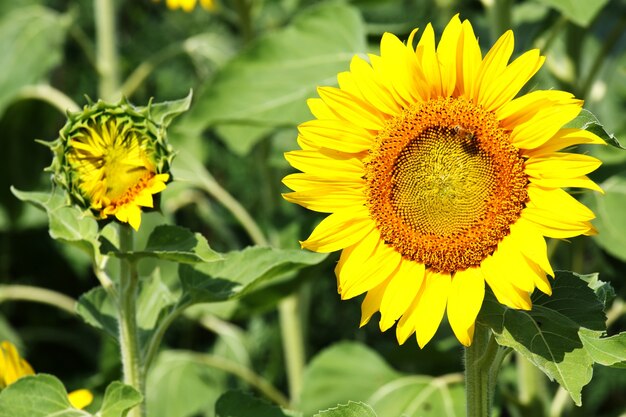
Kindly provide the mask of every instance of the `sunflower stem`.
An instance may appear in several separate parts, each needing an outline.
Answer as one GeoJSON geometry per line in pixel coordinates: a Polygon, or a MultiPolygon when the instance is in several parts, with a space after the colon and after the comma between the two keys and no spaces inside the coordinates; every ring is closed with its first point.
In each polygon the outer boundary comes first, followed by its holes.
{"type": "Polygon", "coordinates": [[[105,100],[113,100],[118,98],[119,90],[119,61],[117,49],[116,32],[115,9],[114,0],[94,0],[94,15],[96,31],[96,60],[99,77],[98,93],[100,97],[105,100]]]}
{"type": "Polygon", "coordinates": [[[465,349],[465,384],[467,407],[467,417],[489,417],[491,409],[493,394],[498,369],[502,359],[500,354],[499,347],[494,338],[490,330],[477,324],[472,345],[465,349]]]}
{"type": "MultiPolygon", "coordinates": [[[[119,339],[123,372],[123,382],[135,388],[145,399],[144,390],[144,377],[140,360],[139,351],[136,306],[138,287],[138,276],[135,262],[131,260],[122,258],[120,262],[120,278],[119,282],[120,290],[118,301],[119,331],[119,339]]],[[[133,250],[133,231],[129,225],[119,223],[120,252],[125,253],[133,250]]],[[[145,408],[143,402],[128,412],[127,417],[143,417],[145,408]]]]}

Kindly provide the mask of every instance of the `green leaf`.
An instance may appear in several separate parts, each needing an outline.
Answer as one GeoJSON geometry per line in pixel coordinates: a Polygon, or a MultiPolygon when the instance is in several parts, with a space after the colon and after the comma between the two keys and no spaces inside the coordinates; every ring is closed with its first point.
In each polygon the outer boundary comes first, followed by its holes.
{"type": "MultiPolygon", "coordinates": [[[[158,273],[140,280],[137,302],[137,321],[139,334],[140,350],[143,351],[161,321],[176,303],[176,298],[162,281],[158,273]]],[[[117,340],[119,329],[118,318],[114,301],[104,288],[97,287],[79,297],[77,307],[77,313],[89,324],[104,331],[117,340]]]]}
{"type": "Polygon", "coordinates": [[[261,416],[266,417],[295,417],[297,414],[287,412],[262,400],[240,391],[228,391],[219,398],[215,406],[215,413],[216,417],[257,417],[261,416]]]}
{"type": "Polygon", "coordinates": [[[626,233],[622,232],[626,229],[626,198],[626,171],[609,178],[600,185],[605,192],[605,195],[594,193],[589,195],[585,201],[588,207],[598,216],[594,223],[599,233],[592,238],[606,251],[612,255],[626,262],[626,233]]]}
{"type": "Polygon", "coordinates": [[[82,317],[85,322],[96,328],[103,330],[108,334],[117,340],[119,328],[115,303],[103,287],[96,287],[81,296],[78,301],[76,309],[77,313],[82,317]]]}
{"type": "Polygon", "coordinates": [[[597,298],[603,305],[605,310],[609,307],[609,305],[615,297],[615,291],[610,283],[599,280],[599,273],[591,273],[593,274],[581,275],[577,274],[578,277],[587,283],[587,284],[594,292],[597,298]]]}
{"type": "Polygon", "coordinates": [[[187,229],[173,225],[160,225],[153,230],[148,239],[148,241],[144,250],[124,253],[119,252],[110,244],[105,245],[109,254],[121,257],[136,259],[140,259],[146,257],[151,257],[169,261],[184,263],[206,262],[210,262],[222,259],[221,255],[211,249],[205,238],[200,233],[193,233],[187,229]]]}
{"type": "Polygon", "coordinates": [[[181,123],[184,128],[196,133],[210,127],[220,126],[220,133],[231,150],[240,154],[246,154],[257,141],[279,126],[294,126],[310,117],[306,104],[306,99],[314,96],[317,86],[335,84],[337,73],[348,68],[351,57],[366,50],[364,25],[358,11],[351,7],[337,2],[328,2],[303,10],[286,28],[274,32],[255,41],[237,57],[223,67],[208,88],[198,97],[197,101],[181,123]]]}
{"type": "Polygon", "coordinates": [[[185,417],[197,415],[204,415],[214,408],[215,401],[224,389],[223,374],[200,363],[187,352],[164,351],[159,356],[148,374],[147,383],[147,408],[149,417],[185,417]]]}
{"type": "Polygon", "coordinates": [[[117,381],[113,381],[106,389],[100,412],[101,417],[123,417],[126,415],[126,411],[142,402],[142,395],[134,388],[117,381]]]}
{"type": "Polygon", "coordinates": [[[409,376],[397,379],[381,386],[367,401],[376,411],[380,416],[429,417],[452,417],[465,415],[465,396],[462,375],[436,378],[425,376],[409,376]]]}
{"type": "Polygon", "coordinates": [[[67,393],[62,383],[55,376],[44,374],[39,374],[35,375],[23,377],[7,387],[0,392],[0,417],[47,417],[51,416],[60,417],[92,417],[89,413],[73,408],[68,399],[67,393]]]}
{"type": "MultiPolygon", "coordinates": [[[[361,344],[353,342],[342,342],[333,345],[320,353],[310,362],[305,371],[303,386],[299,403],[304,415],[311,415],[320,410],[335,406],[350,401],[365,401],[382,386],[397,379],[401,374],[389,367],[382,357],[369,348],[361,344]]],[[[399,415],[401,414],[380,414],[384,416],[399,415]]]]}
{"type": "Polygon", "coordinates": [[[11,187],[11,191],[16,197],[22,201],[30,203],[46,211],[49,221],[49,233],[52,238],[72,244],[91,254],[99,247],[98,234],[99,228],[96,220],[75,207],[67,205],[65,196],[57,190],[51,194],[39,192],[24,192],[11,187]]]}
{"type": "Polygon", "coordinates": [[[533,308],[529,311],[511,309],[498,303],[491,293],[487,293],[478,321],[490,327],[495,333],[497,342],[501,345],[510,347],[520,353],[540,369],[552,380],[556,380],[570,395],[578,406],[581,402],[581,388],[591,380],[593,359],[587,351],[579,336],[579,330],[584,329],[601,332],[605,330],[605,316],[603,312],[603,305],[589,286],[574,273],[563,271],[557,271],[553,284],[553,293],[551,297],[537,291],[533,296],[533,308]]]}
{"type": "Polygon", "coordinates": [[[0,19],[0,49],[2,53],[2,71],[0,71],[0,116],[23,87],[41,82],[45,78],[49,71],[61,62],[63,51],[63,45],[70,21],[67,15],[62,15],[49,8],[38,6],[29,6],[15,9],[3,15],[0,19]]]}
{"type": "Polygon", "coordinates": [[[595,0],[591,1],[569,0],[536,0],[557,10],[570,20],[580,26],[585,27],[589,26],[589,25],[600,11],[608,2],[608,0],[595,0]]]}
{"type": "Polygon", "coordinates": [[[337,407],[326,410],[314,415],[314,417],[377,417],[377,415],[374,411],[369,405],[359,402],[349,402],[345,405],[340,405],[337,407]]]}
{"type": "Polygon", "coordinates": [[[284,250],[266,247],[249,247],[241,251],[236,251],[225,254],[224,259],[215,262],[201,264],[194,266],[180,264],[179,273],[183,288],[183,299],[187,299],[192,303],[223,301],[244,295],[264,282],[279,278],[304,267],[317,264],[326,258],[326,254],[321,254],[300,250],[284,250]]]}
{"type": "Polygon", "coordinates": [[[153,121],[160,125],[164,128],[168,127],[172,120],[176,117],[189,110],[192,100],[193,92],[190,90],[187,96],[183,99],[161,102],[148,105],[150,117],[153,121]]]}
{"type": "MultiPolygon", "coordinates": [[[[586,109],[582,109],[578,116],[565,126],[569,128],[577,128],[589,131],[595,134],[612,146],[620,149],[625,150],[626,148],[622,146],[618,140],[614,135],[607,132],[602,124],[599,120],[593,113],[586,109]]],[[[590,4],[594,2],[587,2],[590,4]]]]}
{"type": "Polygon", "coordinates": [[[586,329],[580,329],[579,335],[587,351],[596,363],[606,366],[615,366],[622,367],[626,366],[626,331],[610,337],[602,337],[603,332],[586,329]]]}

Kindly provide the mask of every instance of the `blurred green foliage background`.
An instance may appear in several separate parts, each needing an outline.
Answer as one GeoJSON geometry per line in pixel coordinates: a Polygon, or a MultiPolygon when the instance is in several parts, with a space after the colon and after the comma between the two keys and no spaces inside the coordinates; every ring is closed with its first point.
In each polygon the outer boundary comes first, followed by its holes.
{"type": "MultiPolygon", "coordinates": [[[[296,125],[310,118],[305,99],[314,96],[316,86],[336,84],[336,72],[346,70],[354,53],[377,52],[381,34],[389,30],[405,40],[412,29],[432,22],[438,34],[455,13],[472,22],[485,52],[508,27],[515,31],[516,54],[538,46],[548,61],[530,82],[527,89],[562,89],[575,93],[617,139],[626,137],[626,4],[624,0],[567,1],[563,0],[366,0],[340,1],[286,0],[221,0],[211,12],[199,7],[190,13],[168,9],[163,1],[116,1],[120,76],[123,94],[136,104],[181,98],[193,88],[195,98],[190,111],[175,121],[168,135],[179,154],[173,174],[196,181],[173,182],[162,195],[162,212],[147,215],[139,239],[163,219],[202,233],[213,249],[224,252],[255,244],[239,223],[201,185],[206,168],[253,216],[273,246],[296,249],[321,217],[282,200],[280,179],[291,171],[281,153],[296,148],[296,125]]],[[[294,401],[307,415],[349,399],[366,401],[375,388],[403,374],[450,377],[450,389],[439,394],[458,399],[462,351],[446,324],[422,351],[412,339],[399,347],[392,332],[381,334],[374,322],[359,330],[360,300],[340,302],[333,277],[335,254],[319,265],[267,285],[240,300],[195,307],[166,334],[164,349],[148,379],[149,417],[213,416],[214,400],[228,388],[248,388],[241,378],[195,359],[188,351],[209,353],[252,369],[284,392],[288,390],[276,303],[291,293],[299,294],[298,312],[304,325],[307,368],[302,394],[294,401]]],[[[42,170],[51,163],[50,151],[34,139],[53,140],[66,120],[55,94],[62,93],[82,106],[86,97],[99,98],[93,2],[85,0],[0,0],[0,284],[23,284],[49,288],[75,298],[97,285],[84,254],[49,238],[45,214],[17,200],[8,189],[49,190],[50,175],[42,170]]],[[[120,374],[115,342],[72,315],[51,306],[11,299],[0,292],[0,339],[12,339],[37,371],[55,374],[71,389],[86,386],[97,393],[120,374]]],[[[626,268],[626,153],[609,147],[586,150],[603,160],[603,165],[592,177],[606,189],[606,195],[579,195],[597,214],[598,237],[549,242],[554,267],[584,273],[597,272],[615,288],[617,296],[609,312],[609,335],[625,330],[626,268]]],[[[592,382],[583,391],[583,408],[555,405],[557,386],[535,372],[528,383],[513,356],[503,369],[497,399],[501,416],[626,416],[626,373],[619,369],[598,367],[592,382]]],[[[152,261],[141,265],[148,274],[158,267],[166,284],[169,265],[152,261]]],[[[426,410],[424,415],[445,415],[426,410]]]]}

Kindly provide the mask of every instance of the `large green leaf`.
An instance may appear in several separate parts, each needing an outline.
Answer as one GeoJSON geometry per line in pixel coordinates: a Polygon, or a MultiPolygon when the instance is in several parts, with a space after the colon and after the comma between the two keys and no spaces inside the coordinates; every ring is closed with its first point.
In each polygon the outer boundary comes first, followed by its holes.
{"type": "Polygon", "coordinates": [[[516,310],[500,305],[491,293],[487,294],[478,321],[492,328],[500,345],[511,347],[525,357],[541,370],[551,379],[555,380],[568,391],[575,403],[581,405],[581,388],[590,381],[592,374],[593,357],[588,351],[578,335],[584,329],[599,332],[605,331],[605,316],[603,312],[604,305],[588,285],[574,273],[563,271],[557,271],[553,285],[553,293],[551,297],[537,291],[533,296],[533,307],[531,311],[516,310]]]}
{"type": "Polygon", "coordinates": [[[626,230],[626,199],[626,171],[611,177],[601,184],[602,189],[605,191],[605,195],[591,194],[585,199],[586,204],[590,207],[597,217],[594,223],[599,233],[593,238],[602,248],[612,255],[622,260],[626,261],[626,230]]]}
{"type": "Polygon", "coordinates": [[[121,253],[110,243],[103,245],[103,252],[106,251],[110,254],[120,257],[135,259],[140,259],[146,257],[151,257],[169,261],[186,263],[205,262],[215,261],[221,259],[221,255],[211,249],[207,241],[201,234],[192,232],[187,229],[173,225],[161,225],[156,227],[150,235],[147,243],[145,249],[125,253],[121,253]]]}
{"type": "Polygon", "coordinates": [[[359,402],[350,402],[345,405],[340,405],[334,408],[329,409],[321,412],[315,415],[314,417],[377,417],[377,415],[374,411],[369,405],[359,402]]]}
{"type": "Polygon", "coordinates": [[[220,397],[215,406],[215,417],[292,417],[301,416],[298,413],[285,411],[262,400],[240,391],[228,391],[220,397]]]}
{"type": "Polygon", "coordinates": [[[55,376],[44,374],[23,377],[0,392],[0,417],[47,417],[51,416],[60,417],[92,417],[89,413],[73,408],[68,399],[67,393],[62,383],[55,376]]]}
{"type": "Polygon", "coordinates": [[[14,9],[0,17],[0,51],[2,51],[2,71],[0,71],[0,116],[23,87],[40,82],[44,79],[48,72],[61,61],[63,50],[63,44],[70,21],[67,15],[62,15],[48,8],[39,6],[28,6],[14,9]]]}
{"type": "Polygon", "coordinates": [[[606,366],[613,366],[622,367],[626,366],[626,331],[610,337],[602,337],[603,332],[586,329],[580,329],[579,334],[580,338],[586,350],[592,358],[594,362],[606,366]]]}
{"type": "Polygon", "coordinates": [[[219,261],[192,266],[180,264],[179,273],[183,288],[183,295],[181,301],[194,303],[223,301],[244,295],[265,282],[282,277],[304,267],[317,264],[325,259],[326,255],[300,250],[284,250],[266,247],[249,247],[241,251],[236,251],[225,254],[224,259],[219,261]]]}
{"type": "Polygon", "coordinates": [[[450,375],[452,376],[435,378],[427,376],[410,376],[399,378],[380,387],[367,401],[380,416],[429,417],[460,417],[465,415],[465,396],[462,375],[450,375]]]}
{"type": "Polygon", "coordinates": [[[188,417],[198,415],[207,415],[208,411],[213,409],[215,403],[220,393],[224,391],[223,374],[200,363],[187,352],[163,351],[148,374],[147,383],[147,408],[149,417],[188,417]]]}
{"type": "Polygon", "coordinates": [[[66,199],[63,193],[58,190],[52,193],[32,192],[26,192],[18,190],[12,187],[11,190],[14,195],[22,201],[30,203],[46,211],[49,221],[49,232],[51,237],[74,245],[84,250],[92,255],[98,246],[98,225],[96,220],[83,212],[76,207],[67,205],[66,199]]]}
{"type": "Polygon", "coordinates": [[[608,2],[608,0],[595,0],[591,1],[571,0],[535,0],[546,5],[554,8],[561,12],[567,18],[580,26],[587,27],[593,20],[600,11],[608,2]]]}
{"type": "MultiPolygon", "coordinates": [[[[299,407],[306,416],[311,415],[320,410],[326,409],[350,401],[365,401],[382,386],[398,378],[402,375],[392,369],[377,353],[365,346],[354,342],[343,342],[334,345],[323,351],[312,360],[305,371],[303,386],[299,403],[299,407]]],[[[385,416],[394,414],[380,414],[385,416]]]]}
{"type": "Polygon", "coordinates": [[[231,150],[244,154],[261,138],[278,126],[294,126],[310,117],[306,104],[306,99],[315,95],[316,86],[335,84],[337,73],[348,68],[352,56],[366,51],[364,25],[358,12],[349,6],[336,2],[326,2],[303,11],[285,28],[258,39],[236,58],[222,68],[212,83],[198,98],[194,105],[181,122],[182,128],[196,133],[210,127],[220,126],[220,133],[231,150]]]}

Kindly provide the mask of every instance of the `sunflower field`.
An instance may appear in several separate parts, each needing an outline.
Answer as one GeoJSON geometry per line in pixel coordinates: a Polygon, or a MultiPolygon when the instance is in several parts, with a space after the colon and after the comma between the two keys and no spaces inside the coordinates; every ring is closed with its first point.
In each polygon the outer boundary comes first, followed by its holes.
{"type": "Polygon", "coordinates": [[[0,0],[0,349],[0,417],[626,417],[626,144],[626,0],[0,0]]]}

